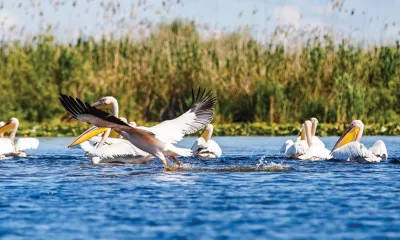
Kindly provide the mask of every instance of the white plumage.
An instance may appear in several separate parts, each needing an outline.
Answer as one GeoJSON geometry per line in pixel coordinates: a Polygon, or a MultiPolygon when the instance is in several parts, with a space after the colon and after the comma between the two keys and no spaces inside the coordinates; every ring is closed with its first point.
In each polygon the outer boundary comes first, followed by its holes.
{"type": "MultiPolygon", "coordinates": [[[[113,116],[94,107],[109,104],[110,97],[101,99],[100,101],[92,105],[62,94],[60,94],[60,100],[65,109],[77,119],[94,125],[98,127],[109,128],[113,128],[135,146],[144,151],[160,159],[163,163],[166,169],[168,169],[168,163],[165,156],[171,156],[177,164],[180,164],[176,156],[185,156],[191,154],[191,150],[178,148],[171,144],[176,142],[182,139],[183,135],[196,132],[203,126],[211,121],[213,117],[213,107],[216,102],[216,98],[211,91],[206,92],[199,89],[196,99],[193,97],[194,102],[190,110],[176,119],[165,121],[157,125],[150,128],[142,127],[139,128],[128,124],[115,116],[117,115],[114,107],[113,110],[113,116]]],[[[113,108],[117,103],[114,97],[113,106],[113,108]]]]}
{"type": "Polygon", "coordinates": [[[11,153],[15,151],[13,150],[15,150],[11,140],[8,138],[0,138],[0,155],[10,154],[11,153]]]}
{"type": "Polygon", "coordinates": [[[379,140],[368,150],[364,145],[360,143],[364,128],[364,124],[359,120],[354,120],[338,140],[335,145],[332,151],[332,155],[334,159],[351,161],[362,162],[380,162],[382,158],[385,159],[388,157],[387,149],[383,141],[379,140]]]}
{"type": "Polygon", "coordinates": [[[287,140],[281,148],[281,153],[284,149],[285,156],[288,158],[294,159],[298,159],[298,157],[306,153],[308,149],[308,146],[307,141],[303,140],[298,141],[294,142],[291,140],[287,140]]]}
{"type": "Polygon", "coordinates": [[[37,149],[39,146],[39,140],[35,138],[19,138],[16,143],[15,146],[15,151],[17,152],[21,152],[30,149],[37,149]]]}
{"type": "Polygon", "coordinates": [[[222,149],[220,147],[215,141],[211,139],[213,131],[213,125],[211,124],[207,124],[207,125],[200,137],[196,139],[195,143],[192,146],[193,155],[196,157],[205,158],[217,158],[221,157],[222,153],[222,149]]]}
{"type": "Polygon", "coordinates": [[[18,138],[15,142],[16,133],[19,126],[19,120],[16,118],[11,118],[7,123],[0,128],[0,134],[7,132],[11,132],[9,138],[0,138],[0,157],[4,157],[4,155],[10,154],[13,156],[25,157],[26,155],[25,150],[32,149],[37,149],[39,146],[39,140],[35,138],[18,138]]]}
{"type": "Polygon", "coordinates": [[[315,137],[318,121],[316,118],[311,118],[311,121],[306,121],[309,125],[307,131],[305,123],[302,125],[301,136],[297,137],[296,142],[289,140],[285,141],[284,145],[281,147],[280,152],[286,154],[284,155],[288,158],[303,160],[310,160],[325,159],[327,156],[326,152],[330,152],[325,148],[325,144],[316,136],[315,137]],[[313,148],[311,150],[309,144],[313,143],[312,144],[313,148]]]}
{"type": "Polygon", "coordinates": [[[222,149],[220,147],[215,141],[211,139],[207,141],[203,138],[198,138],[193,145],[191,149],[192,149],[193,153],[197,153],[197,157],[198,156],[202,158],[217,158],[221,157],[222,153],[222,149]]]}
{"type": "Polygon", "coordinates": [[[388,157],[387,149],[385,144],[382,140],[378,140],[371,148],[368,149],[372,152],[371,153],[378,157],[380,157],[384,159],[387,159],[388,157]]]}
{"type": "Polygon", "coordinates": [[[332,153],[333,158],[339,160],[351,161],[362,162],[380,162],[380,158],[376,156],[362,144],[359,142],[355,141],[344,145],[334,150],[332,153]]]}

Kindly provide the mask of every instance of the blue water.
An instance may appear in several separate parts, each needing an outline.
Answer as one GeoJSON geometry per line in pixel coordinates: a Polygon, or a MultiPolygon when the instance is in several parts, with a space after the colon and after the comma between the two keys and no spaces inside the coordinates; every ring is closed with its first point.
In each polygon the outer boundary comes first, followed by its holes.
{"type": "MultiPolygon", "coordinates": [[[[379,137],[386,143],[390,157],[388,161],[375,164],[340,162],[302,162],[284,159],[279,153],[279,148],[288,137],[216,137],[224,152],[222,158],[217,160],[181,159],[184,167],[173,172],[164,172],[161,164],[157,159],[146,165],[92,165],[88,159],[82,156],[82,149],[66,149],[72,138],[42,138],[40,149],[31,152],[28,158],[17,158],[0,161],[0,238],[5,239],[144,239],[284,239],[288,238],[305,239],[400,239],[400,137],[379,137]]],[[[362,141],[369,147],[379,138],[373,137],[363,137],[362,141]]],[[[195,138],[185,138],[178,146],[190,147],[195,138]]],[[[330,149],[334,144],[336,137],[321,138],[330,149]]]]}

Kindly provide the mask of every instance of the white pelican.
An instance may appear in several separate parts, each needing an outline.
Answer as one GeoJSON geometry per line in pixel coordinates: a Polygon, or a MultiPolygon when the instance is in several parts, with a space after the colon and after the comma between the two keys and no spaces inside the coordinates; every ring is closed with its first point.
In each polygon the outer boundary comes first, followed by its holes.
{"type": "Polygon", "coordinates": [[[39,145],[39,140],[35,138],[20,138],[15,142],[16,133],[19,126],[19,122],[17,118],[11,118],[7,123],[0,128],[0,134],[3,134],[7,132],[11,132],[8,138],[0,138],[0,158],[4,158],[7,153],[13,156],[22,157],[26,157],[24,150],[31,149],[37,149],[39,145]]]}
{"type": "Polygon", "coordinates": [[[379,162],[383,159],[387,159],[388,155],[386,147],[383,141],[379,140],[368,150],[364,145],[360,143],[364,128],[364,125],[361,120],[354,120],[351,124],[346,130],[336,143],[332,150],[332,155],[334,159],[343,160],[355,161],[360,162],[379,162]]]}
{"type": "Polygon", "coordinates": [[[305,131],[306,139],[308,147],[308,148],[305,153],[305,154],[298,156],[298,159],[303,160],[326,160],[331,158],[330,153],[330,151],[324,147],[322,147],[320,143],[316,144],[314,144],[315,137],[314,139],[313,137],[312,130],[312,122],[310,121],[306,121],[303,125],[303,131],[305,131]]]}
{"type": "Polygon", "coordinates": [[[211,121],[213,117],[213,108],[216,102],[216,98],[214,94],[211,90],[207,92],[199,90],[196,99],[192,91],[192,98],[194,102],[190,110],[179,117],[172,120],[168,120],[149,128],[145,127],[134,127],[126,123],[118,118],[79,100],[60,93],[60,101],[64,108],[76,119],[90,123],[98,127],[112,128],[118,132],[135,146],[144,151],[160,159],[163,163],[166,170],[169,169],[165,155],[174,156],[186,156],[189,152],[185,149],[178,148],[171,144],[182,139],[185,134],[190,134],[196,132],[211,121]]]}
{"type": "Polygon", "coordinates": [[[305,126],[303,123],[302,128],[301,134],[294,143],[292,140],[287,140],[281,148],[279,152],[284,153],[287,158],[298,159],[298,157],[304,154],[305,154],[308,149],[308,146],[306,138],[305,129],[304,130],[305,126]]]}
{"type": "Polygon", "coordinates": [[[211,138],[213,131],[213,125],[208,123],[204,131],[196,141],[191,148],[195,157],[206,158],[218,158],[222,155],[222,151],[219,145],[213,140],[211,138]]]}
{"type": "MultiPolygon", "coordinates": [[[[130,143],[129,141],[118,138],[108,138],[111,132],[111,128],[102,128],[92,127],[83,133],[71,144],[68,146],[71,147],[80,144],[85,151],[87,156],[91,156],[92,163],[96,164],[103,163],[120,163],[141,164],[145,164],[154,158],[152,155],[139,149],[130,143]],[[88,145],[87,140],[92,143],[88,145]],[[102,134],[102,136],[97,136],[102,134]]],[[[102,97],[98,102],[92,104],[93,107],[101,107],[111,105],[111,109],[112,115],[118,117],[119,111],[119,105],[117,100],[111,96],[102,97]]],[[[191,152],[187,149],[182,149],[180,156],[191,156],[191,152]]],[[[180,166],[180,163],[175,153],[167,154],[170,157],[180,166]]],[[[130,125],[136,128],[136,123],[131,121],[130,125]]],[[[119,118],[127,124],[126,118],[119,118]]]]}

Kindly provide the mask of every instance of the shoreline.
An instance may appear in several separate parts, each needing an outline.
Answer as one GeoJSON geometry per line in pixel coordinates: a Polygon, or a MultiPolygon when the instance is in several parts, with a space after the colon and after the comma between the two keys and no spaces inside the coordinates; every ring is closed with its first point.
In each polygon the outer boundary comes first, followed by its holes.
{"type": "MultiPolygon", "coordinates": [[[[258,122],[254,123],[213,123],[214,129],[213,135],[216,136],[292,136],[300,134],[301,127],[301,123],[285,124],[271,124],[263,122],[258,122]]],[[[86,130],[90,127],[88,124],[82,124],[77,122],[65,123],[65,122],[45,124],[41,123],[23,123],[20,126],[17,133],[18,136],[31,137],[68,137],[77,136],[86,130]]],[[[385,124],[365,124],[364,135],[375,136],[381,135],[390,136],[400,136],[400,124],[390,123],[385,124]]],[[[317,131],[318,136],[340,136],[350,123],[345,124],[341,123],[333,124],[327,123],[319,123],[317,131]]],[[[151,126],[158,123],[145,123],[138,122],[138,125],[151,126]]],[[[191,135],[195,136],[200,134],[200,131],[191,135]]]]}

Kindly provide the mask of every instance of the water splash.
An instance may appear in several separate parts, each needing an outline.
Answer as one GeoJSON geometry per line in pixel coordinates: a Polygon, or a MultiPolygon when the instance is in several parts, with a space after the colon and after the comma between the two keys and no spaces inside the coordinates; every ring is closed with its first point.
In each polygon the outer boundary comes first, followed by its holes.
{"type": "Polygon", "coordinates": [[[256,164],[256,167],[265,171],[280,171],[291,170],[295,170],[295,168],[283,162],[281,163],[269,162],[265,160],[265,156],[262,156],[256,164]]]}

